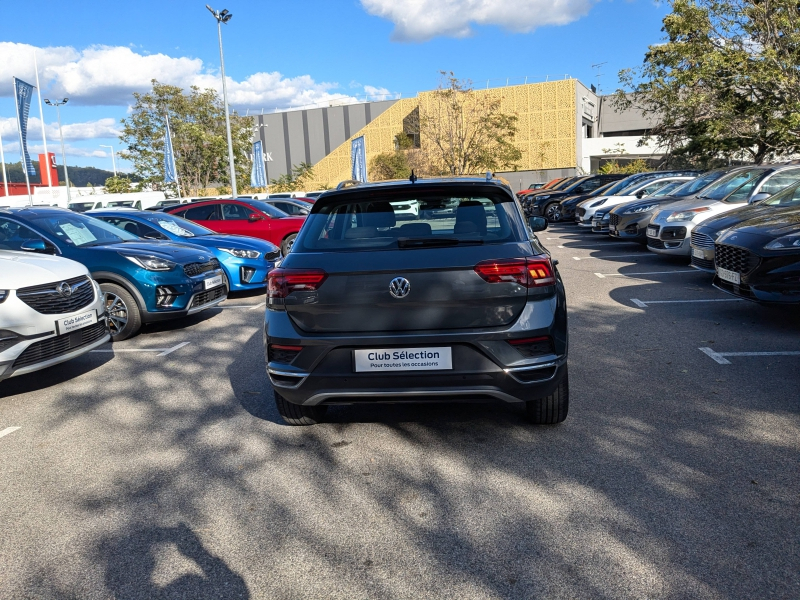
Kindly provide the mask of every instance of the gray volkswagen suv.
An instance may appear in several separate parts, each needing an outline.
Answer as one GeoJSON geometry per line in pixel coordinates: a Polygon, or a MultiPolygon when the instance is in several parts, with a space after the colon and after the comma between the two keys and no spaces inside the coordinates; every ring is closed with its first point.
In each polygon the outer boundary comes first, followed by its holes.
{"type": "Polygon", "coordinates": [[[292,249],[280,266],[269,273],[264,339],[268,371],[279,413],[289,425],[309,425],[321,421],[329,404],[455,401],[498,401],[525,404],[530,419],[539,425],[563,422],[568,412],[567,313],[564,287],[554,262],[533,233],[547,227],[543,217],[533,217],[526,223],[509,187],[493,179],[439,179],[357,185],[326,192],[315,204],[292,249]],[[421,206],[417,219],[400,223],[397,212],[412,200],[421,206]],[[455,205],[453,215],[442,219],[438,208],[455,205]]]}

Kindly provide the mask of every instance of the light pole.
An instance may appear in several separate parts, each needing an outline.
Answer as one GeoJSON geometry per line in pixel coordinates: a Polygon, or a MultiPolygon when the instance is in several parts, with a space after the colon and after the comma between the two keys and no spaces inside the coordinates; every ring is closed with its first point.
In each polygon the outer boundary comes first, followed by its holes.
{"type": "Polygon", "coordinates": [[[52,102],[48,99],[44,100],[45,104],[56,107],[57,113],[57,118],[58,122],[63,164],[65,182],[67,194],[67,199],[68,205],[71,204],[71,196],[66,159],[64,140],[60,116],[60,106],[64,105],[68,102],[68,98],[63,98],[63,100],[59,102],[58,101],[52,102]]]}
{"type": "Polygon", "coordinates": [[[216,11],[208,5],[206,7],[212,14],[217,21],[218,25],[218,33],[220,52],[222,82],[223,88],[223,96],[226,124],[229,163],[232,197],[235,198],[238,196],[235,170],[233,149],[228,105],[226,79],[225,75],[224,60],[221,29],[221,25],[228,22],[232,18],[232,14],[226,9],[220,11],[216,11]]]}
{"type": "Polygon", "coordinates": [[[110,149],[111,150],[112,158],[112,166],[115,179],[117,176],[117,172],[115,164],[115,157],[114,150],[113,146],[109,145],[100,145],[100,147],[105,147],[110,149]]]}

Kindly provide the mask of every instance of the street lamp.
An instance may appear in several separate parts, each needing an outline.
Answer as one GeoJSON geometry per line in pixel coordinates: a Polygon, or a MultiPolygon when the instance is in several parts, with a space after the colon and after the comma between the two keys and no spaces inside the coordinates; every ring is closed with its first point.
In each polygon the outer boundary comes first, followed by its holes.
{"type": "Polygon", "coordinates": [[[232,18],[232,14],[226,9],[221,11],[216,11],[208,5],[205,6],[212,14],[217,21],[218,25],[218,33],[220,52],[222,82],[223,88],[223,96],[226,124],[229,163],[232,197],[234,198],[238,197],[234,160],[228,104],[222,40],[221,25],[228,22],[232,18]]]}
{"type": "Polygon", "coordinates": [[[115,157],[114,150],[113,146],[109,145],[100,145],[100,147],[105,147],[110,149],[111,150],[112,158],[112,166],[115,179],[117,176],[117,172],[115,164],[115,157]]]}
{"type": "Polygon", "coordinates": [[[67,194],[67,200],[68,204],[71,204],[71,196],[67,165],[66,160],[64,140],[60,116],[60,106],[64,105],[68,102],[68,98],[63,98],[63,100],[59,102],[58,101],[52,102],[48,99],[44,100],[45,104],[55,107],[57,111],[57,118],[58,122],[63,164],[64,172],[64,176],[67,194]]]}

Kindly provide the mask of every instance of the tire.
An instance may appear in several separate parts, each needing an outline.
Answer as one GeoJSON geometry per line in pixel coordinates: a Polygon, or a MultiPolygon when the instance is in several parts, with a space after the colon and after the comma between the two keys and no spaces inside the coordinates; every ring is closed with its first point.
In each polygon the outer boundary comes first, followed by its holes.
{"type": "Polygon", "coordinates": [[[569,393],[568,372],[565,372],[564,376],[555,391],[549,396],[526,402],[526,411],[529,418],[534,424],[540,424],[544,425],[562,423],[566,418],[568,413],[569,399],[569,393]]]}
{"type": "Polygon", "coordinates": [[[544,215],[548,222],[560,222],[562,218],[562,212],[560,204],[556,202],[551,202],[550,204],[546,205],[542,214],[544,215]]]}
{"type": "Polygon", "coordinates": [[[112,342],[118,342],[129,338],[136,334],[141,327],[141,313],[138,304],[133,296],[124,288],[116,284],[108,283],[101,283],[100,287],[106,296],[105,302],[107,311],[109,315],[109,325],[112,337],[112,342]]]}
{"type": "Polygon", "coordinates": [[[291,234],[282,241],[281,246],[282,255],[285,257],[291,249],[298,234],[291,234]]]}
{"type": "Polygon", "coordinates": [[[314,425],[322,422],[327,411],[327,406],[307,406],[297,405],[289,402],[278,393],[274,391],[274,398],[277,409],[281,417],[288,425],[295,426],[301,426],[314,425]]]}
{"type": "Polygon", "coordinates": [[[223,280],[223,284],[226,289],[226,293],[230,293],[231,292],[231,288],[229,279],[226,272],[225,272],[223,268],[222,276],[223,280]]]}

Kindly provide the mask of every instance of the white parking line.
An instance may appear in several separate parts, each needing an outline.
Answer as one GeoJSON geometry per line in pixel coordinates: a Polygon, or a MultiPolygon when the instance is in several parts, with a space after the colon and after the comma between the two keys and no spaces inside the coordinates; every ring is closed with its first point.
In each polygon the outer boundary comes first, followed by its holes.
{"type": "Polygon", "coordinates": [[[687,270],[679,270],[655,272],[626,273],[614,273],[608,274],[598,273],[594,273],[598,278],[617,277],[634,277],[661,274],[695,273],[698,273],[699,271],[695,269],[691,269],[687,270]]]}
{"type": "Polygon", "coordinates": [[[717,352],[707,347],[700,347],[699,350],[711,358],[719,364],[724,365],[728,365],[733,364],[724,357],[731,357],[740,356],[744,357],[757,356],[800,356],[800,351],[766,352],[717,352]]]}
{"type": "Polygon", "coordinates": [[[264,302],[254,305],[231,305],[227,306],[223,305],[218,306],[218,308],[225,309],[240,309],[255,310],[259,308],[263,307],[267,304],[264,302]]]}
{"type": "Polygon", "coordinates": [[[8,427],[0,431],[0,438],[1,438],[14,432],[20,429],[20,427],[8,427]]]}
{"type": "Polygon", "coordinates": [[[620,258],[631,257],[655,257],[659,255],[651,253],[637,253],[635,254],[616,255],[604,256],[575,257],[572,258],[577,261],[592,259],[620,258]]]}
{"type": "Polygon", "coordinates": [[[187,345],[191,342],[184,342],[170,348],[150,348],[146,349],[136,348],[113,348],[92,350],[93,353],[110,353],[131,352],[158,353],[157,356],[166,356],[187,345]]]}
{"type": "MultiPolygon", "coordinates": [[[[575,249],[588,248],[600,250],[596,244],[594,245],[572,246],[566,247],[562,245],[557,246],[558,248],[563,249],[575,249]]],[[[616,243],[602,243],[602,246],[608,246],[623,245],[630,246],[630,242],[618,242],[616,243]]]]}
{"type": "Polygon", "coordinates": [[[645,309],[648,305],[655,304],[687,303],[723,302],[736,302],[743,301],[743,299],[735,298],[711,299],[676,300],[649,301],[643,301],[632,297],[631,302],[637,306],[645,309]]]}

